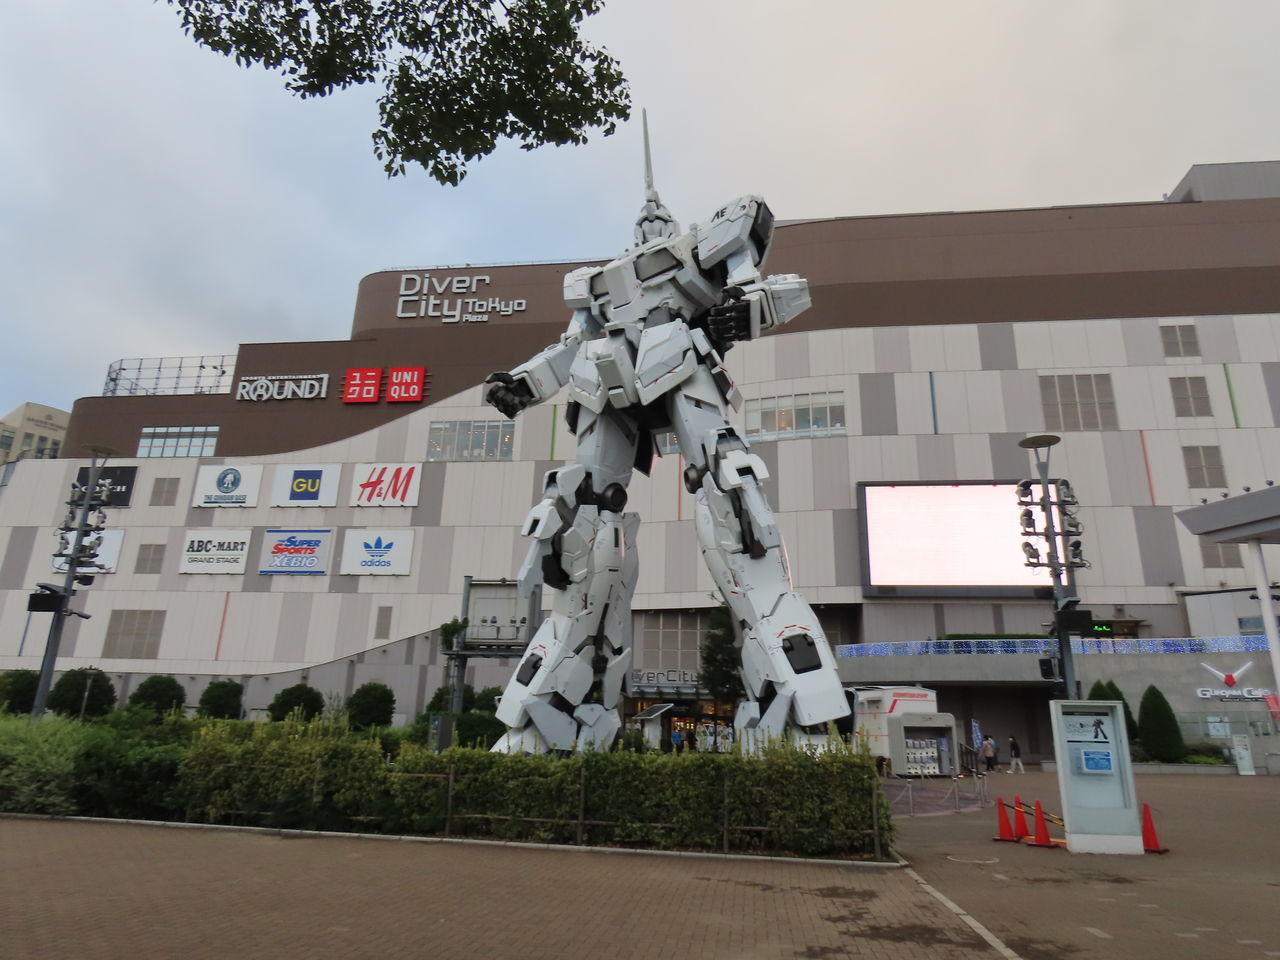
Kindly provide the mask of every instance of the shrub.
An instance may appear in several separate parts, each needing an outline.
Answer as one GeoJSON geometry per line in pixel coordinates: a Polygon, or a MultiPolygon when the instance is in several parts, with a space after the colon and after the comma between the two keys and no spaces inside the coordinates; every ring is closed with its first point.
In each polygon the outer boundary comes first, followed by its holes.
{"type": "Polygon", "coordinates": [[[503,694],[503,688],[496,686],[492,686],[480,689],[476,694],[473,709],[480,712],[491,713],[496,713],[498,698],[503,694]]]}
{"type": "Polygon", "coordinates": [[[1106,683],[1109,696],[1106,698],[1118,701],[1122,704],[1127,736],[1131,742],[1139,738],[1138,724],[1123,692],[1114,681],[1110,680],[1106,683]]]}
{"type": "Polygon", "coordinates": [[[383,683],[370,681],[357,688],[346,701],[346,709],[349,722],[353,729],[362,730],[371,727],[385,727],[391,724],[395,706],[395,696],[391,688],[383,683]]]}
{"type": "Polygon", "coordinates": [[[1111,699],[1108,683],[1101,680],[1095,680],[1090,688],[1086,699],[1091,700],[1107,700],[1111,699]]]}
{"type": "Polygon", "coordinates": [[[0,811],[63,815],[77,813],[74,797],[75,766],[86,739],[94,734],[94,728],[60,716],[45,716],[35,723],[24,717],[0,715],[0,811]]]}
{"type": "Polygon", "coordinates": [[[32,708],[39,677],[38,670],[16,669],[0,674],[0,707],[12,714],[29,714],[32,708]]]}
{"type": "Polygon", "coordinates": [[[280,691],[271,702],[268,709],[271,720],[278,722],[285,720],[294,710],[300,711],[303,720],[309,720],[321,714],[325,706],[324,696],[317,690],[304,683],[300,683],[280,691]]]}
{"type": "MultiPolygon", "coordinates": [[[[452,688],[449,683],[437,688],[423,713],[432,714],[450,713],[452,704],[452,688]]],[[[477,695],[472,685],[464,684],[462,713],[468,712],[476,709],[476,703],[477,695]]]]}
{"type": "Polygon", "coordinates": [[[1178,722],[1167,700],[1156,686],[1147,686],[1140,703],[1138,721],[1139,738],[1147,752],[1158,762],[1175,763],[1183,759],[1187,752],[1178,722]]]}
{"type": "Polygon", "coordinates": [[[459,715],[455,727],[455,742],[460,746],[489,750],[507,730],[506,725],[493,714],[479,711],[470,711],[459,715]]]}
{"type": "Polygon", "coordinates": [[[47,705],[50,710],[68,716],[98,717],[109,713],[115,705],[117,697],[113,682],[101,670],[91,667],[72,669],[63,674],[53,686],[48,696],[47,705]]]}
{"type": "Polygon", "coordinates": [[[198,707],[198,716],[223,719],[239,719],[241,715],[241,706],[243,694],[243,686],[240,682],[230,679],[221,679],[210,682],[201,695],[198,707]]]}
{"type": "Polygon", "coordinates": [[[186,690],[173,676],[161,675],[154,675],[143,680],[129,698],[129,704],[148,708],[159,713],[165,713],[183,708],[186,702],[186,690]]]}

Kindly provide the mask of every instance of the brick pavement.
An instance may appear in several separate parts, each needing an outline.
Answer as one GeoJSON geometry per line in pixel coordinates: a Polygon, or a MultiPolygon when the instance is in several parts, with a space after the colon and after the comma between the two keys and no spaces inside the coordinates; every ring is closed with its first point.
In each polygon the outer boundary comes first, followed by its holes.
{"type": "Polygon", "coordinates": [[[150,960],[372,958],[379,960],[634,958],[843,958],[967,960],[995,956],[988,945],[901,870],[817,864],[642,855],[465,844],[416,843],[354,838],[286,838],[265,834],[97,823],[0,818],[0,956],[6,960],[150,960]]]}
{"type": "MultiPolygon", "coordinates": [[[[1025,960],[1263,960],[1280,957],[1280,777],[1141,775],[1136,777],[1137,800],[1151,804],[1160,841],[1172,851],[1164,856],[1100,856],[992,842],[997,822],[994,807],[981,812],[897,820],[899,850],[917,872],[982,923],[1025,960]]],[[[1019,793],[1024,801],[1042,800],[1047,809],[1058,810],[1057,776],[1035,772],[1024,776],[996,774],[989,779],[990,795],[1019,793]]],[[[1060,828],[1050,828],[1051,836],[1062,836],[1060,828]]]]}
{"type": "MultiPolygon", "coordinates": [[[[899,849],[913,864],[911,871],[788,862],[607,854],[573,850],[306,837],[94,823],[0,818],[0,960],[166,960],[336,958],[501,958],[805,958],[1094,960],[1261,960],[1280,957],[1280,777],[1139,776],[1138,797],[1152,804],[1168,856],[1094,856],[994,843],[995,810],[898,819],[899,849]],[[1012,948],[1001,954],[915,881],[917,873],[1012,948]]],[[[1056,806],[1056,777],[1033,774],[992,778],[991,793],[1012,792],[1056,806]]]]}

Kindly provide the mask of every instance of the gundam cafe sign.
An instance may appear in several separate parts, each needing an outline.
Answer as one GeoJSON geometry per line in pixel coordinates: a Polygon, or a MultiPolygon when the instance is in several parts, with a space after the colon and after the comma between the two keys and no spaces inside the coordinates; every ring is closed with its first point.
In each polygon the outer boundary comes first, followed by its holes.
{"type": "Polygon", "coordinates": [[[492,282],[489,275],[440,275],[429,273],[405,273],[400,275],[396,317],[400,319],[437,318],[444,323],[487,322],[492,315],[509,316],[527,310],[527,301],[523,299],[504,300],[499,297],[486,296],[486,287],[492,282]]]}

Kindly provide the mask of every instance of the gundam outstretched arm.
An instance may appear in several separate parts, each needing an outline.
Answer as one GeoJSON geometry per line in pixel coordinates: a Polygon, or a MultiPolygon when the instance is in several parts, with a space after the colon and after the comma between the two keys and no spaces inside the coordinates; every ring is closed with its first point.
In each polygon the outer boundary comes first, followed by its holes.
{"type": "Polygon", "coordinates": [[[588,311],[576,310],[568,328],[558,342],[547,347],[532,358],[509,372],[494,372],[485,379],[484,400],[510,419],[529,406],[542,402],[555,395],[568,381],[570,367],[590,323],[588,311]]]}

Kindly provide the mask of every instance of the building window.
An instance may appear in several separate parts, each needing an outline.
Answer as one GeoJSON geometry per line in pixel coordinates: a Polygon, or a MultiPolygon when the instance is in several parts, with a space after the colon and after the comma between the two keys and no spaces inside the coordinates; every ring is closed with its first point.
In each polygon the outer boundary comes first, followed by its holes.
{"type": "Polygon", "coordinates": [[[833,392],[804,394],[747,400],[745,406],[745,429],[748,438],[759,440],[772,440],[843,435],[846,431],[844,398],[842,390],[833,392]]]}
{"type": "Polygon", "coordinates": [[[176,426],[172,427],[146,427],[142,428],[136,456],[140,458],[203,456],[212,456],[215,452],[219,429],[217,426],[176,426]]]}
{"type": "Polygon", "coordinates": [[[1204,568],[1243,568],[1243,561],[1239,543],[1212,543],[1200,537],[1201,551],[1204,568]]]}
{"type": "Polygon", "coordinates": [[[705,613],[674,611],[655,611],[637,615],[637,624],[643,638],[643,652],[644,668],[651,670],[685,670],[696,673],[700,668],[700,651],[705,632],[705,613]]]}
{"type": "Polygon", "coordinates": [[[136,574],[160,574],[162,570],[166,547],[166,544],[143,544],[139,546],[134,572],[136,574]]]}
{"type": "Polygon", "coordinates": [[[375,640],[389,640],[391,635],[393,607],[389,606],[378,606],[376,614],[374,637],[375,640]]]}
{"type": "Polygon", "coordinates": [[[1212,414],[1206,378],[1197,376],[1170,377],[1170,382],[1176,417],[1208,417],[1212,414]]]}
{"type": "Polygon", "coordinates": [[[57,439],[50,440],[49,458],[56,459],[59,457],[61,441],[57,439]]]}
{"type": "Polygon", "coordinates": [[[34,435],[30,433],[24,433],[21,445],[21,449],[24,453],[32,450],[34,443],[34,435]]]}
{"type": "Polygon", "coordinates": [[[1118,429],[1114,396],[1110,374],[1087,374],[1083,375],[1052,375],[1039,377],[1046,429],[1053,431],[1085,431],[1118,429]]]}
{"type": "Polygon", "coordinates": [[[6,430],[0,433],[0,453],[6,454],[12,450],[14,440],[16,435],[14,431],[6,430]]]}
{"type": "Polygon", "coordinates": [[[131,610],[117,609],[112,611],[107,629],[102,656],[109,659],[157,659],[165,618],[165,610],[131,610]]]}
{"type": "Polygon", "coordinates": [[[1186,357],[1199,357],[1200,353],[1196,328],[1194,324],[1160,326],[1162,343],[1165,357],[1173,358],[1186,357]]]}
{"type": "Polygon", "coordinates": [[[48,453],[49,438],[42,435],[38,435],[35,450],[35,456],[38,458],[45,458],[48,453]]]}
{"type": "Polygon", "coordinates": [[[179,482],[179,478],[173,477],[165,478],[155,478],[153,485],[150,501],[150,505],[164,507],[176,505],[179,482]]]}
{"type": "Polygon", "coordinates": [[[514,425],[508,421],[452,421],[432,423],[429,428],[427,461],[511,461],[513,450],[514,425]]]}
{"type": "Polygon", "coordinates": [[[1223,488],[1227,486],[1220,447],[1216,446],[1186,446],[1182,448],[1189,487],[1194,489],[1223,488]]]}

